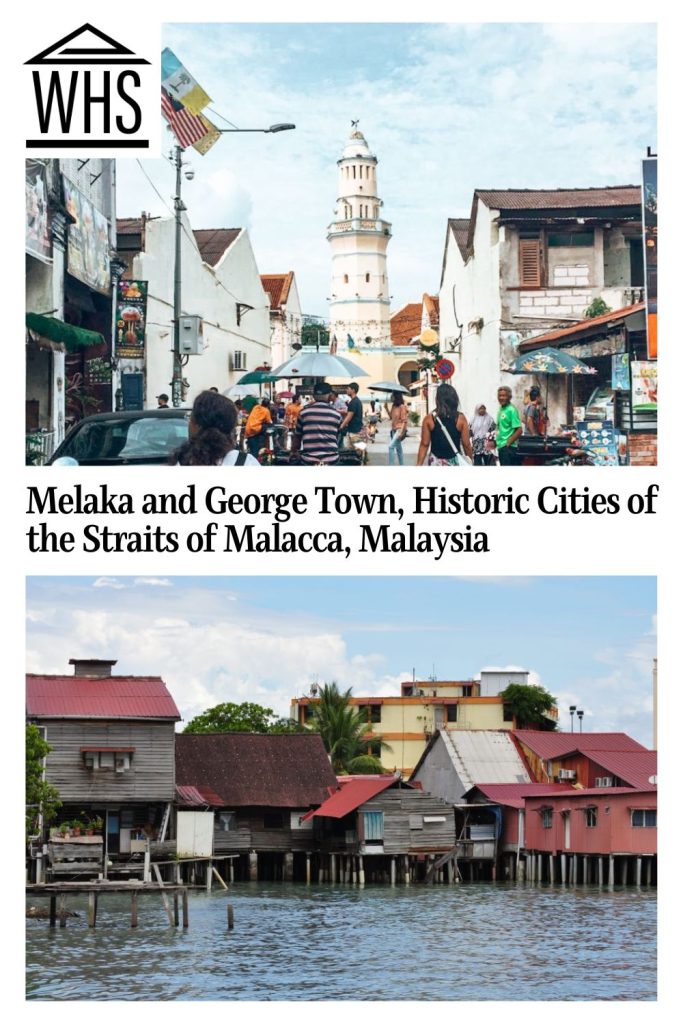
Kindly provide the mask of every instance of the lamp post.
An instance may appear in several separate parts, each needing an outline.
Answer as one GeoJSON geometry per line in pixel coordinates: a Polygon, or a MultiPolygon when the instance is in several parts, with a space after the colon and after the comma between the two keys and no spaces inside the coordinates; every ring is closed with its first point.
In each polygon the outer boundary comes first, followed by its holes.
{"type": "Polygon", "coordinates": [[[583,710],[579,709],[578,711],[577,709],[577,716],[579,723],[579,730],[582,734],[582,722],[584,714],[583,710]]]}
{"type": "MultiPolygon", "coordinates": [[[[174,284],[173,309],[173,369],[171,386],[173,407],[179,407],[183,400],[183,384],[182,363],[180,349],[180,320],[182,309],[182,273],[181,258],[182,212],[187,209],[181,199],[182,173],[182,147],[177,143],[174,148],[173,161],[176,172],[174,203],[175,223],[174,284]]],[[[276,133],[295,129],[296,125],[289,123],[276,123],[265,129],[244,129],[238,128],[218,129],[220,134],[237,133],[276,133]]],[[[194,172],[188,169],[186,175],[190,181],[194,176],[194,172]]]]}
{"type": "Polygon", "coordinates": [[[571,718],[571,731],[573,734],[574,714],[578,708],[574,705],[570,705],[572,706],[569,706],[569,710],[571,718]]]}

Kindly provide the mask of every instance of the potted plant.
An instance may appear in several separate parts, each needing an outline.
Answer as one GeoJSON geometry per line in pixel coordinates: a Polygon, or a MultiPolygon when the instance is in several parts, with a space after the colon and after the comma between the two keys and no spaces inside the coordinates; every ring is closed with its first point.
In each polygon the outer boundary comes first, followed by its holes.
{"type": "Polygon", "coordinates": [[[72,836],[79,837],[81,833],[83,827],[83,822],[79,819],[73,819],[70,826],[72,836]]]}
{"type": "Polygon", "coordinates": [[[95,816],[90,818],[88,826],[89,830],[89,834],[101,834],[103,827],[103,818],[99,816],[95,816]]]}
{"type": "Polygon", "coordinates": [[[59,833],[63,839],[69,835],[70,827],[68,822],[63,822],[59,827],[59,833]]]}

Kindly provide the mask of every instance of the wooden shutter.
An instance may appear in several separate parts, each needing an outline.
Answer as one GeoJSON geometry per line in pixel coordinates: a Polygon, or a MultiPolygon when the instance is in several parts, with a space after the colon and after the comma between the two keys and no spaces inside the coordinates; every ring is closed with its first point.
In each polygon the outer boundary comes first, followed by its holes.
{"type": "Polygon", "coordinates": [[[541,283],[541,264],[540,239],[520,239],[519,246],[520,280],[520,285],[528,287],[540,287],[541,283]]]}

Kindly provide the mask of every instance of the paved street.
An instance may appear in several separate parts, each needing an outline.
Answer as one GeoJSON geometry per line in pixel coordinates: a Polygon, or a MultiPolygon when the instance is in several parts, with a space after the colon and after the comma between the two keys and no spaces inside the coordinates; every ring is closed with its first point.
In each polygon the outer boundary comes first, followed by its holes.
{"type": "MultiPolygon", "coordinates": [[[[389,422],[385,417],[380,424],[374,443],[370,443],[368,447],[369,465],[378,466],[388,464],[388,449],[390,430],[389,422]]],[[[420,426],[409,426],[408,435],[403,443],[405,464],[409,466],[415,466],[419,444],[420,426]]]]}

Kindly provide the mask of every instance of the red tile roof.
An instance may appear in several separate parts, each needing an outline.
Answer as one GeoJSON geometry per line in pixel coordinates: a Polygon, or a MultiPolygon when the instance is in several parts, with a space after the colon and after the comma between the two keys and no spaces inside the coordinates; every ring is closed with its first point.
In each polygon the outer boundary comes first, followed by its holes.
{"type": "Polygon", "coordinates": [[[490,208],[502,210],[534,210],[563,209],[577,207],[617,207],[641,205],[641,186],[628,185],[622,186],[587,188],[535,189],[518,189],[496,190],[476,189],[475,194],[490,208]]]}
{"type": "Polygon", "coordinates": [[[345,781],[342,786],[317,808],[306,815],[304,820],[317,816],[339,819],[344,817],[397,782],[397,775],[387,775],[356,777],[352,777],[345,781]]]}
{"type": "Polygon", "coordinates": [[[624,318],[645,308],[644,302],[640,302],[593,318],[584,319],[571,326],[544,333],[522,342],[518,346],[520,352],[528,351],[551,344],[559,345],[577,340],[576,336],[604,327],[614,322],[617,327],[624,318]]]}
{"type": "Polygon", "coordinates": [[[106,677],[60,676],[28,674],[26,678],[26,713],[29,718],[149,718],[180,720],[180,715],[174,701],[161,677],[117,676],[106,677]]]}
{"type": "Polygon", "coordinates": [[[574,751],[586,753],[593,751],[647,751],[645,747],[624,733],[574,733],[527,730],[513,730],[511,735],[544,760],[562,756],[574,751]]]}
{"type": "Polygon", "coordinates": [[[229,229],[200,229],[193,232],[202,260],[212,266],[216,266],[225,252],[240,234],[241,228],[231,228],[229,229]]]}
{"type": "Polygon", "coordinates": [[[285,274],[265,275],[260,275],[262,285],[264,289],[269,296],[271,309],[275,310],[281,308],[287,301],[295,273],[291,271],[285,274]]]}
{"type": "Polygon", "coordinates": [[[408,303],[390,317],[391,343],[395,346],[411,345],[413,339],[420,335],[422,320],[422,303],[408,303]]]}
{"type": "Polygon", "coordinates": [[[319,805],[328,796],[328,787],[336,788],[336,780],[319,734],[273,734],[226,733],[222,734],[177,734],[176,739],[176,784],[180,787],[195,787],[210,805],[228,807],[247,806],[304,808],[319,805]]]}
{"type": "Polygon", "coordinates": [[[470,794],[475,790],[479,791],[493,803],[520,808],[524,806],[524,799],[528,797],[543,797],[549,795],[557,795],[573,790],[573,785],[566,783],[535,783],[487,784],[481,783],[473,787],[469,792],[470,794]]]}

